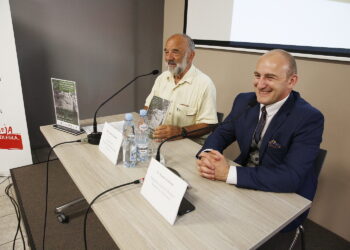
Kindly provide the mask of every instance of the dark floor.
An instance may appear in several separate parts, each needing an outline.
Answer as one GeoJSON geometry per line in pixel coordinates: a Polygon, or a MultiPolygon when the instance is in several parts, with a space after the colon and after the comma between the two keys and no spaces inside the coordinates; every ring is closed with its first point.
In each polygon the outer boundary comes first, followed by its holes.
{"type": "MultiPolygon", "coordinates": [[[[303,224],[304,228],[305,242],[305,250],[343,250],[350,249],[350,242],[349,242],[335,234],[313,222],[313,221],[307,219],[303,224]]],[[[281,233],[275,236],[258,249],[260,250],[272,250],[289,249],[289,245],[290,246],[296,232],[289,233],[281,233]]],[[[302,249],[301,245],[300,235],[293,249],[296,250],[302,249]]]]}
{"type": "MultiPolygon", "coordinates": [[[[54,212],[56,207],[83,196],[58,160],[50,161],[50,168],[47,168],[46,162],[38,164],[17,168],[11,169],[11,177],[14,185],[13,185],[22,214],[23,222],[26,228],[29,245],[34,249],[43,249],[43,225],[45,210],[45,191],[46,183],[42,180],[46,179],[46,173],[48,173],[47,219],[46,228],[45,249],[84,249],[83,233],[82,229],[85,211],[88,205],[85,201],[66,210],[66,216],[69,216],[69,223],[59,223],[57,219],[57,214],[54,212]]],[[[107,232],[94,213],[90,210],[87,226],[87,237],[89,248],[98,250],[106,249],[110,250],[117,249],[116,245],[107,232]]]]}

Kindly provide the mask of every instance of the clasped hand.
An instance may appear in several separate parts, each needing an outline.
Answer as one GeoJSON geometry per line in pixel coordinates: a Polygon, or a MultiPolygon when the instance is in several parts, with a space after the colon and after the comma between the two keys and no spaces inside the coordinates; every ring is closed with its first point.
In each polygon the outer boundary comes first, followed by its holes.
{"type": "Polygon", "coordinates": [[[208,152],[201,152],[199,155],[199,159],[196,161],[199,173],[202,177],[209,179],[214,180],[226,181],[228,175],[229,169],[229,165],[224,156],[219,152],[215,150],[212,150],[208,152]]]}

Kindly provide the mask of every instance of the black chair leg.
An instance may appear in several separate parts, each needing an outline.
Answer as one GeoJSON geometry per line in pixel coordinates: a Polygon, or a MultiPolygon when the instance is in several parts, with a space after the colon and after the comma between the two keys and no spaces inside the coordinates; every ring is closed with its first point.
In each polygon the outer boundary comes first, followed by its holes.
{"type": "Polygon", "coordinates": [[[299,235],[300,233],[301,243],[301,249],[304,250],[305,250],[305,248],[304,229],[302,225],[300,225],[296,230],[296,232],[293,240],[289,248],[289,250],[292,250],[294,247],[297,241],[299,235]]]}
{"type": "Polygon", "coordinates": [[[305,240],[304,229],[302,225],[299,226],[301,238],[301,244],[302,250],[303,250],[307,249],[305,247],[305,240]]]}

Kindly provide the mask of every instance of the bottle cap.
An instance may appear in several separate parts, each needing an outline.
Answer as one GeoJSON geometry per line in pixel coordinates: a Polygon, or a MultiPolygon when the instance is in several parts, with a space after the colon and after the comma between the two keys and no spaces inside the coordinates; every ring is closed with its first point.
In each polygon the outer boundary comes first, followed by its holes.
{"type": "Polygon", "coordinates": [[[130,113],[126,113],[125,115],[125,119],[126,121],[130,121],[133,120],[133,115],[130,113]]]}
{"type": "Polygon", "coordinates": [[[143,109],[141,109],[139,113],[141,117],[142,116],[146,116],[147,114],[147,110],[143,109]]]}

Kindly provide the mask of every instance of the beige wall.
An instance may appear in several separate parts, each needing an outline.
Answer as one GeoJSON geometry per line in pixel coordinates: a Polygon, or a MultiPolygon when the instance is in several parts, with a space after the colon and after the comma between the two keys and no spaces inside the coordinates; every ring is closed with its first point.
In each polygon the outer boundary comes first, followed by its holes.
{"type": "MultiPolygon", "coordinates": [[[[350,153],[348,144],[350,143],[350,132],[346,132],[350,125],[350,101],[349,97],[350,89],[349,75],[350,71],[350,63],[336,62],[321,60],[297,58],[300,79],[296,89],[306,99],[323,113],[325,117],[325,130],[321,147],[329,151],[319,179],[318,189],[309,218],[319,224],[350,241],[350,217],[348,211],[350,207],[350,153]]],[[[197,49],[194,64],[212,78],[217,88],[217,105],[218,111],[224,112],[226,116],[230,110],[234,97],[240,92],[247,92],[252,90],[252,73],[259,54],[236,52],[223,50],[197,49]]],[[[165,0],[164,25],[164,41],[170,34],[182,32],[183,28],[184,0],[165,0]]]]}

